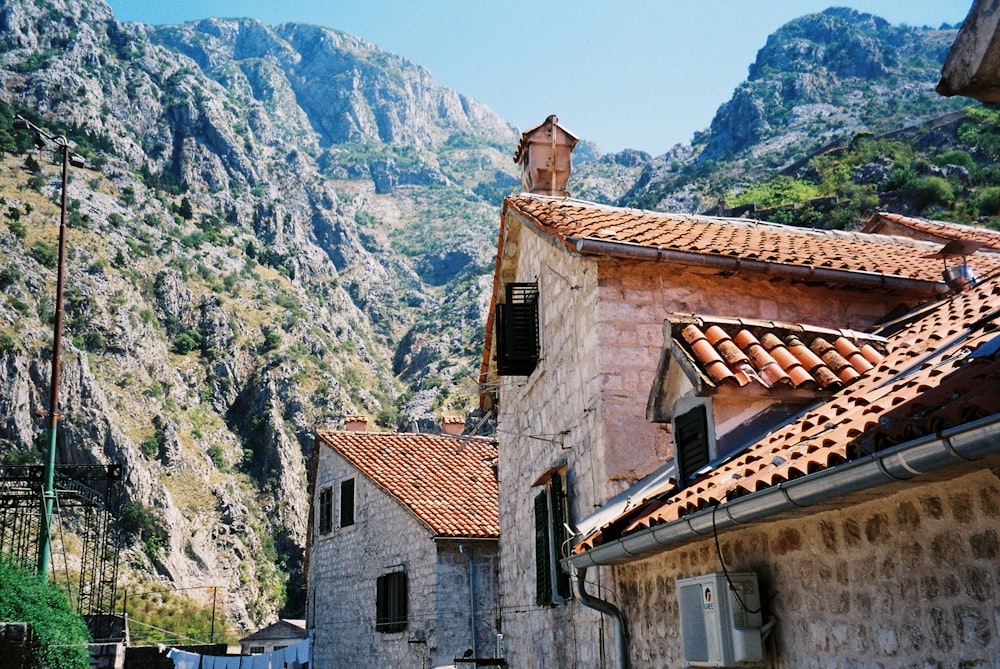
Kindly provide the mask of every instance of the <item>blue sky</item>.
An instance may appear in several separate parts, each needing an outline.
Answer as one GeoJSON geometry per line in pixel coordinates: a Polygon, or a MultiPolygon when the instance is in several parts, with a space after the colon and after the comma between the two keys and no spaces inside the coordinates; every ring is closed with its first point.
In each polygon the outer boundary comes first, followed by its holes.
{"type": "Polygon", "coordinates": [[[834,6],[846,6],[881,16],[892,23],[933,27],[962,21],[973,0],[607,0],[203,0],[109,0],[118,20],[170,25],[209,17],[251,17],[269,24],[301,21],[349,32],[426,67],[438,83],[483,102],[521,130],[532,127],[554,112],[565,127],[607,152],[635,147],[658,156],[675,144],[689,141],[694,132],[707,128],[718,106],[728,100],[735,86],[747,78],[747,69],[769,34],[793,18],[834,6]]]}

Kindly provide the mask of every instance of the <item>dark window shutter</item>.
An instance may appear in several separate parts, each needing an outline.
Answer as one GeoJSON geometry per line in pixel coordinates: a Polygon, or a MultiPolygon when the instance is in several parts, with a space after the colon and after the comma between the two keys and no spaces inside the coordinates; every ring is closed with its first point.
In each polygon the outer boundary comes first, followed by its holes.
{"type": "Polygon", "coordinates": [[[333,490],[330,486],[320,490],[319,511],[319,533],[326,534],[332,531],[333,515],[333,490]]]}
{"type": "Polygon", "coordinates": [[[376,578],[376,631],[387,633],[398,632],[405,630],[407,625],[407,607],[408,597],[407,576],[406,572],[401,571],[389,573],[376,578]]]}
{"type": "Polygon", "coordinates": [[[345,527],[353,525],[355,521],[355,493],[354,478],[341,481],[340,494],[340,526],[345,527]]]}
{"type": "Polygon", "coordinates": [[[675,417],[674,424],[674,436],[678,473],[678,485],[682,488],[689,484],[693,474],[709,463],[709,445],[706,409],[704,405],[699,405],[687,412],[675,417]]]}
{"type": "Polygon", "coordinates": [[[535,497],[534,504],[535,527],[536,587],[536,604],[540,606],[552,604],[552,593],[551,574],[549,566],[550,555],[549,532],[548,526],[549,522],[547,491],[543,490],[535,497]]]}
{"type": "Polygon", "coordinates": [[[549,481],[548,490],[551,499],[552,513],[551,524],[553,541],[552,554],[555,561],[556,583],[556,590],[560,597],[566,599],[570,598],[570,585],[569,576],[562,568],[558,561],[563,557],[562,552],[568,537],[566,526],[567,519],[566,508],[566,495],[561,476],[556,472],[549,481]]]}
{"type": "Polygon", "coordinates": [[[496,305],[497,369],[499,375],[530,375],[537,365],[539,349],[538,289],[537,283],[510,283],[506,285],[506,302],[496,305]]]}

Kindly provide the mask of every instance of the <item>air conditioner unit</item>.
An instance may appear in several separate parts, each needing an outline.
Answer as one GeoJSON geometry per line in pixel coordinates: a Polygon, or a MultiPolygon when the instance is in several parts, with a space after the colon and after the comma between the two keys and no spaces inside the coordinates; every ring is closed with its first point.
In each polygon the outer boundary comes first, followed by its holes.
{"type": "Polygon", "coordinates": [[[677,587],[684,658],[690,667],[764,667],[760,594],[755,573],[725,573],[715,573],[677,580],[677,587]]]}

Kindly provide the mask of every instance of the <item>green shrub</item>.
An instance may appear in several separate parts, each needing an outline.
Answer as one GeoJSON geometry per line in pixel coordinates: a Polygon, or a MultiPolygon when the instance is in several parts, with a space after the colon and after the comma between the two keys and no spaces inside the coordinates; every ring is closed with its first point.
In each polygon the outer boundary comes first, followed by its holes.
{"type": "Polygon", "coordinates": [[[44,666],[50,669],[87,669],[89,665],[88,643],[89,634],[82,616],[72,608],[68,600],[55,584],[45,582],[37,576],[8,562],[0,561],[0,620],[25,622],[30,624],[37,637],[39,644],[32,666],[44,666]]]}
{"type": "Polygon", "coordinates": [[[178,335],[174,340],[172,350],[176,353],[183,355],[195,350],[199,350],[202,346],[203,338],[200,332],[196,330],[188,330],[178,335]]]}
{"type": "Polygon", "coordinates": [[[44,266],[50,268],[55,268],[58,261],[58,247],[43,240],[38,240],[32,247],[29,254],[37,261],[44,266]]]}
{"type": "Polygon", "coordinates": [[[979,215],[992,216],[997,216],[1000,212],[1000,186],[992,186],[978,189],[972,200],[972,204],[979,215]]]}
{"type": "Polygon", "coordinates": [[[948,180],[944,178],[935,176],[924,176],[914,180],[911,186],[916,193],[916,199],[919,207],[925,207],[935,205],[945,206],[954,199],[954,191],[952,186],[948,180]]]}

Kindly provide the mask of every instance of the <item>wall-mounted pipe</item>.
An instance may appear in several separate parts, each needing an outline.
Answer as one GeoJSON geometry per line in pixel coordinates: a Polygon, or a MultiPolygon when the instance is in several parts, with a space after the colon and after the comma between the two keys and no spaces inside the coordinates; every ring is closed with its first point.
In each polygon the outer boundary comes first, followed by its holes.
{"type": "Polygon", "coordinates": [[[473,556],[466,551],[464,543],[459,543],[458,548],[460,553],[467,559],[469,572],[470,612],[471,641],[472,657],[478,659],[476,624],[476,618],[475,605],[476,601],[475,572],[473,556]]]}
{"type": "Polygon", "coordinates": [[[609,616],[613,622],[616,665],[617,669],[628,669],[629,663],[625,623],[623,615],[619,609],[611,603],[592,596],[585,589],[586,567],[570,566],[570,577],[572,589],[575,598],[583,605],[609,616]]]}
{"type": "Polygon", "coordinates": [[[895,446],[859,459],[765,489],[727,502],[716,508],[705,509],[671,522],[655,526],[601,545],[562,560],[568,570],[628,562],[668,550],[680,543],[712,536],[714,532],[765,519],[780,513],[824,503],[848,495],[874,489],[879,486],[909,480],[916,476],[1000,454],[1000,413],[986,418],[895,446]]]}
{"type": "Polygon", "coordinates": [[[695,253],[583,238],[568,238],[564,241],[573,249],[582,254],[592,254],[661,262],[668,262],[735,273],[745,272],[757,277],[772,276],[790,280],[832,282],[864,289],[899,291],[918,297],[932,297],[948,293],[949,287],[942,282],[913,279],[873,272],[840,270],[810,266],[782,264],[729,256],[695,253]]]}

